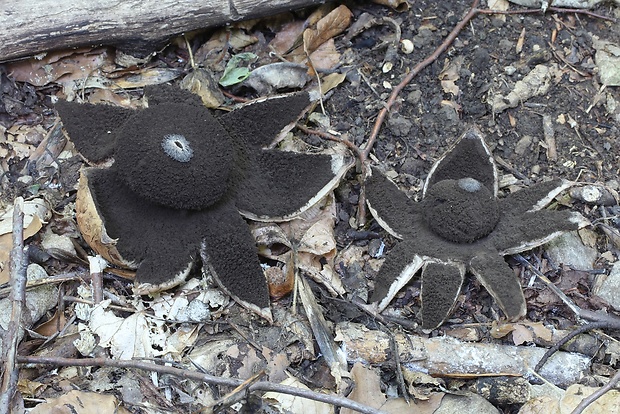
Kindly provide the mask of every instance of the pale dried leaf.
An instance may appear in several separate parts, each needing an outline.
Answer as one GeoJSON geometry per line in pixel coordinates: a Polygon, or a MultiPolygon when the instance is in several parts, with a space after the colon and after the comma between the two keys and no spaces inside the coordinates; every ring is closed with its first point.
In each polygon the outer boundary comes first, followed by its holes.
{"type": "MultiPolygon", "coordinates": [[[[581,401],[599,389],[598,387],[589,387],[579,384],[573,384],[567,388],[565,394],[560,401],[560,414],[570,414],[581,401]]],[[[588,407],[584,412],[585,414],[604,413],[620,413],[620,391],[613,389],[607,392],[588,406],[588,407]]]]}
{"type": "Polygon", "coordinates": [[[308,284],[304,278],[299,278],[297,284],[299,296],[316,341],[326,362],[330,368],[330,372],[334,378],[337,386],[339,389],[343,377],[348,376],[346,357],[340,348],[336,343],[331,332],[327,327],[327,323],[323,315],[323,311],[319,306],[308,284]]]}
{"type": "Polygon", "coordinates": [[[99,345],[103,347],[109,347],[112,355],[116,358],[125,360],[139,357],[148,358],[152,358],[156,353],[152,345],[157,344],[162,347],[165,342],[165,337],[152,326],[150,327],[143,313],[137,312],[126,318],[119,318],[110,311],[106,309],[110,302],[108,299],[93,307],[89,324],[90,329],[99,336],[100,340],[99,345]]]}
{"type": "MultiPolygon", "coordinates": [[[[351,372],[351,377],[355,384],[355,388],[353,390],[348,396],[352,400],[370,407],[378,409],[386,402],[387,398],[381,391],[380,376],[378,372],[372,368],[368,368],[358,362],[353,365],[351,372]]],[[[356,412],[347,408],[343,408],[340,414],[355,414],[356,412]]]]}
{"type": "Polygon", "coordinates": [[[464,56],[460,56],[450,61],[446,60],[445,65],[442,71],[439,75],[440,82],[443,90],[447,93],[451,93],[455,97],[459,96],[460,91],[459,87],[456,85],[456,81],[460,78],[459,74],[464,60],[464,56]]]}
{"type": "MultiPolygon", "coordinates": [[[[277,401],[276,406],[281,414],[290,413],[319,414],[334,414],[334,407],[330,404],[306,399],[292,395],[273,392],[268,392],[264,394],[263,398],[277,401]]],[[[290,377],[281,382],[281,384],[307,390],[311,390],[308,387],[294,377],[290,377]]]]}
{"type": "Polygon", "coordinates": [[[120,405],[120,403],[115,396],[106,394],[73,390],[60,397],[49,399],[44,403],[39,404],[34,408],[30,410],[30,414],[127,414],[130,412],[120,405]]]}
{"type": "Polygon", "coordinates": [[[515,324],[512,333],[512,338],[515,345],[520,345],[527,342],[533,342],[534,337],[532,332],[528,328],[521,324],[515,324]]]}
{"type": "Polygon", "coordinates": [[[328,93],[331,90],[335,88],[343,82],[347,75],[343,73],[332,73],[322,78],[321,85],[321,93],[324,95],[328,93]]]}
{"type": "Polygon", "coordinates": [[[408,0],[371,0],[375,3],[389,7],[393,8],[397,11],[402,12],[409,10],[410,6],[408,0]]]}

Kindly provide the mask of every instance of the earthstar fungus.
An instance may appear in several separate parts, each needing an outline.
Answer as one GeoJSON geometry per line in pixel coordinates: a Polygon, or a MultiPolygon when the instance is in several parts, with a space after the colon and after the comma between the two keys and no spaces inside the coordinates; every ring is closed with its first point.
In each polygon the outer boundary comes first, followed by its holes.
{"type": "Polygon", "coordinates": [[[556,196],[571,184],[563,179],[544,182],[498,198],[498,172],[490,151],[478,129],[474,128],[468,131],[433,165],[424,185],[421,203],[411,200],[383,175],[373,168],[366,184],[367,201],[371,213],[385,230],[401,240],[390,252],[377,276],[374,293],[370,300],[382,312],[398,292],[421,269],[422,328],[431,329],[440,326],[452,312],[461,289],[466,271],[472,273],[492,296],[509,319],[518,319],[526,314],[526,303],[518,277],[504,260],[503,256],[522,252],[543,244],[566,231],[575,230],[590,223],[577,212],[543,210],[556,196]]]}
{"type": "Polygon", "coordinates": [[[285,126],[295,121],[310,102],[309,93],[300,93],[262,100],[233,111],[221,114],[204,107],[197,95],[168,85],[147,88],[148,108],[132,110],[112,106],[59,102],[56,107],[71,140],[84,158],[96,167],[82,169],[76,204],[78,224],[86,240],[95,251],[114,264],[136,269],[136,293],[147,293],[169,288],[183,281],[200,255],[203,259],[203,268],[209,269],[219,285],[241,304],[271,320],[267,283],[259,262],[255,242],[242,215],[254,220],[283,221],[296,217],[333,189],[349,167],[341,156],[303,154],[265,149],[285,126]]]}

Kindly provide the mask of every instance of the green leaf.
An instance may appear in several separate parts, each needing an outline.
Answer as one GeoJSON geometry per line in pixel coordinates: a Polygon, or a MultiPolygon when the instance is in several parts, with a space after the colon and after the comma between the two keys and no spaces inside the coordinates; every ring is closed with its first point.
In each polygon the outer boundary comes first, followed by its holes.
{"type": "Polygon", "coordinates": [[[229,61],[219,82],[219,84],[225,87],[237,84],[241,82],[247,78],[251,72],[248,66],[256,60],[258,56],[250,52],[245,52],[233,56],[229,61]]]}

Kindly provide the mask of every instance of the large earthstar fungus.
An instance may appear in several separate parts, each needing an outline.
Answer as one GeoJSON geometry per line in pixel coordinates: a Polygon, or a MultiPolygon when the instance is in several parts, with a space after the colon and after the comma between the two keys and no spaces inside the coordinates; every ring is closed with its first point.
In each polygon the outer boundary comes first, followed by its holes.
{"type": "Polygon", "coordinates": [[[508,318],[514,320],[526,315],[526,303],[518,277],[504,260],[503,256],[522,252],[544,244],[565,231],[575,230],[590,223],[577,212],[542,209],[571,184],[564,180],[547,181],[512,193],[503,198],[498,198],[498,173],[493,157],[480,132],[474,128],[464,134],[432,167],[424,185],[421,203],[410,199],[375,168],[366,182],[367,201],[372,215],[387,232],[402,240],[389,253],[377,276],[374,293],[370,299],[378,311],[384,310],[398,292],[421,269],[421,316],[423,329],[432,329],[441,325],[452,312],[461,289],[466,271],[472,273],[491,295],[508,318]]]}
{"type": "Polygon", "coordinates": [[[56,106],[69,137],[83,157],[96,167],[82,169],[76,204],[78,225],[86,240],[94,250],[115,265],[136,269],[136,293],[150,293],[177,285],[185,279],[199,256],[203,258],[203,269],[208,269],[222,289],[242,305],[271,320],[268,287],[258,259],[256,244],[243,217],[261,221],[286,221],[302,213],[335,187],[350,165],[340,156],[304,154],[265,149],[285,126],[295,121],[311,101],[307,92],[266,99],[230,112],[212,111],[204,107],[197,95],[169,86],[147,87],[148,108],[133,110],[104,105],[83,104],[61,101],[56,106]]]}

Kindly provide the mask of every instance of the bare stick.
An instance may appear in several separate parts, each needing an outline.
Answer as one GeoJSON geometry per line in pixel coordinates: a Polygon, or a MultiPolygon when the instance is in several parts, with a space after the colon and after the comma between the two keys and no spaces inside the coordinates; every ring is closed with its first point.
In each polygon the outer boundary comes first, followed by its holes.
{"type": "MultiPolygon", "coordinates": [[[[18,356],[17,361],[22,364],[34,364],[60,366],[103,366],[119,368],[131,368],[175,376],[180,378],[203,382],[216,385],[236,387],[242,384],[243,380],[215,376],[198,372],[145,362],[133,360],[117,360],[105,358],[92,358],[82,359],[47,357],[18,356]]],[[[290,386],[263,381],[252,384],[249,388],[249,392],[258,391],[269,391],[292,395],[354,410],[364,414],[386,414],[381,411],[364,405],[344,397],[320,393],[290,386]]]]}
{"type": "Polygon", "coordinates": [[[12,404],[13,397],[17,389],[18,369],[16,365],[17,347],[19,340],[19,331],[25,297],[27,257],[24,251],[23,234],[23,222],[24,218],[23,209],[23,199],[19,197],[14,201],[12,239],[13,245],[10,258],[10,273],[12,289],[10,297],[12,304],[11,318],[3,341],[2,352],[5,359],[2,383],[0,390],[0,412],[8,413],[12,404]]]}

